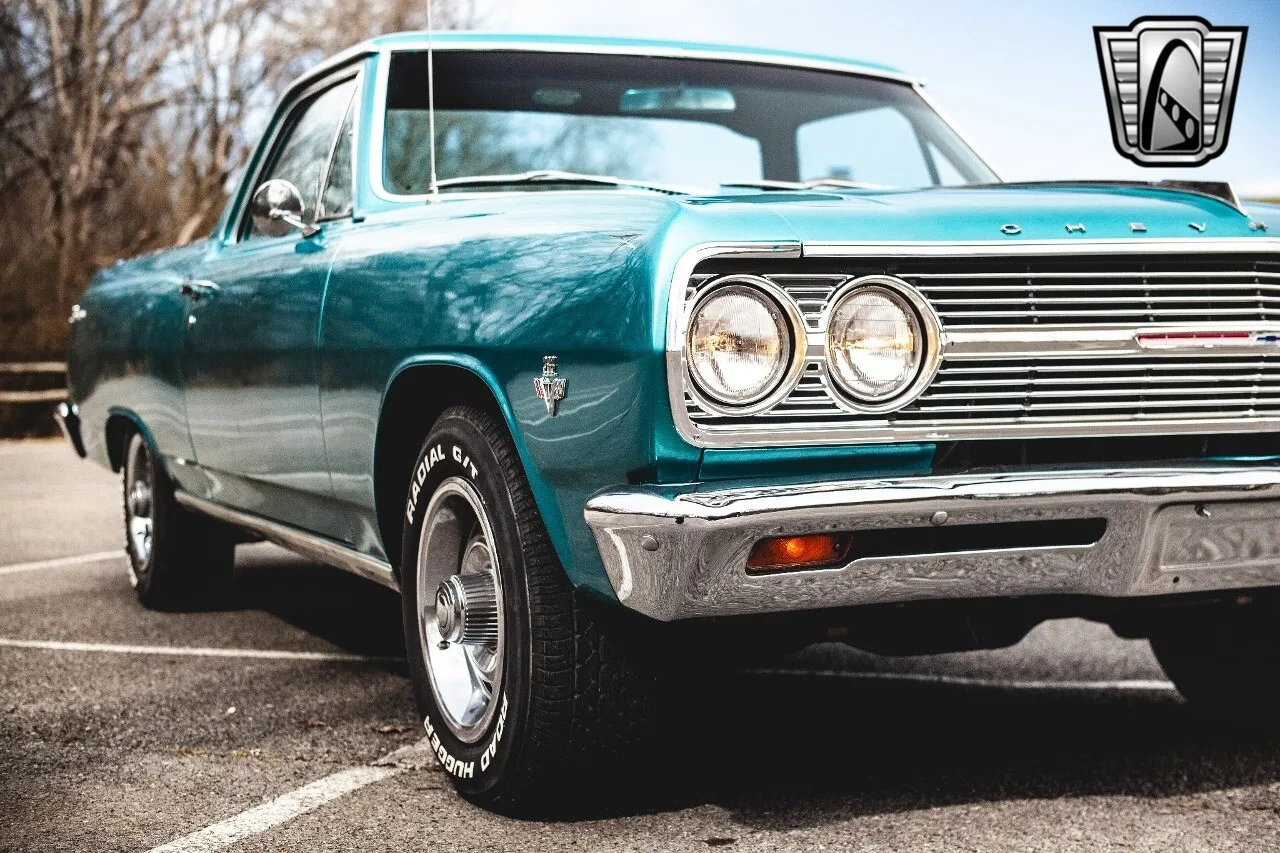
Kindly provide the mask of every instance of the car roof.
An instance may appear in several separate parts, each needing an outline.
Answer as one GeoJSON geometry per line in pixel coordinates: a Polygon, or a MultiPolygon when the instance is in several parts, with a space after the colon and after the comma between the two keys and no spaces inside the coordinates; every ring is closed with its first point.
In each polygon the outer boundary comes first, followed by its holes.
{"type": "Polygon", "coordinates": [[[358,44],[341,52],[300,77],[289,88],[294,88],[356,58],[385,50],[426,48],[429,39],[436,50],[514,50],[654,56],[748,62],[842,72],[888,79],[914,84],[919,80],[891,66],[845,58],[753,47],[691,42],[586,36],[491,33],[468,31],[440,31],[429,35],[425,30],[381,35],[358,44]]]}

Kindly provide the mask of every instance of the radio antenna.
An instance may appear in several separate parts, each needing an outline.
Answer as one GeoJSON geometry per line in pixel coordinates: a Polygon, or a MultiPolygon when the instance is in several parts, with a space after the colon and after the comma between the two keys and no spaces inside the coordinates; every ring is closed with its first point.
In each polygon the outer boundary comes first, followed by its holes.
{"type": "Polygon", "coordinates": [[[430,168],[429,185],[428,190],[431,202],[437,200],[439,191],[436,164],[435,102],[434,93],[434,70],[432,0],[427,0],[427,34],[428,38],[427,61],[428,91],[428,113],[430,168]]]}

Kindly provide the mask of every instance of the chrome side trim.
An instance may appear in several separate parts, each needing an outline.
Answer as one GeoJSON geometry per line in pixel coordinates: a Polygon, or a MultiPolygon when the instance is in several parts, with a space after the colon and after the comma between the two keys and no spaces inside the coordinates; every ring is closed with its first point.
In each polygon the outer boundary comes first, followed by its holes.
{"type": "Polygon", "coordinates": [[[175,499],[186,508],[232,525],[247,529],[282,547],[326,564],[374,581],[390,589],[399,591],[399,586],[391,566],[384,561],[360,553],[337,542],[207,500],[182,491],[175,491],[175,499]]]}
{"type": "Polygon", "coordinates": [[[1280,465],[1252,467],[1212,465],[1159,468],[1119,468],[807,483],[707,490],[705,485],[667,491],[639,486],[602,493],[589,500],[584,511],[616,595],[625,606],[659,620],[853,606],[916,600],[1035,595],[1081,595],[1131,597],[1212,590],[1280,586],[1280,465]],[[837,568],[751,575],[744,568],[752,545],[763,537],[837,531],[853,532],[896,528],[935,530],[940,516],[948,526],[1100,518],[1107,521],[1107,531],[1096,544],[940,552],[924,549],[917,555],[862,557],[837,568]]]}

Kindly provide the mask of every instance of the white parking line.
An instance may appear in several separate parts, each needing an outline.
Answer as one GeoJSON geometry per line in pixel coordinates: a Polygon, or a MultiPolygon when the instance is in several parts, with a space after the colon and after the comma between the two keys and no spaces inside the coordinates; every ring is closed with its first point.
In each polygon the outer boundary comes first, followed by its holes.
{"type": "Polygon", "coordinates": [[[423,770],[436,765],[427,737],[397,749],[366,766],[343,770],[227,819],[152,849],[147,853],[210,853],[236,843],[249,836],[265,831],[369,784],[383,780],[408,770],[423,770]]]}
{"type": "Polygon", "coordinates": [[[1102,691],[1173,692],[1178,689],[1171,681],[1149,679],[1109,680],[1010,680],[922,673],[908,673],[867,671],[863,672],[827,670],[779,669],[752,669],[744,671],[751,675],[825,677],[855,680],[927,683],[958,686],[1037,691],[1055,690],[1068,691],[1102,691]]]}
{"type": "Polygon", "coordinates": [[[0,637],[0,647],[55,651],[106,653],[113,654],[231,658],[379,663],[404,663],[404,658],[389,656],[372,656],[344,653],[204,647],[155,646],[17,639],[0,637]]]}
{"type": "Polygon", "coordinates": [[[0,566],[0,575],[5,575],[40,570],[66,567],[98,562],[125,557],[123,550],[118,549],[113,551],[93,553],[39,561],[0,566]]]}
{"type": "Polygon", "coordinates": [[[311,783],[268,802],[183,837],[154,848],[148,853],[206,853],[227,847],[245,838],[262,832],[315,809],[322,805],[365,786],[404,772],[401,767],[364,766],[346,769],[311,783]]]}

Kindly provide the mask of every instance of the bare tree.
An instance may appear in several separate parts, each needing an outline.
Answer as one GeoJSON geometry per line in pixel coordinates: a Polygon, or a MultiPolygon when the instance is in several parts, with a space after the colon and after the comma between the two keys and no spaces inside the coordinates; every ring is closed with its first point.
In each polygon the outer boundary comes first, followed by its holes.
{"type": "Polygon", "coordinates": [[[96,209],[135,165],[142,144],[138,133],[166,100],[161,78],[181,24],[191,13],[195,0],[15,0],[7,15],[6,30],[19,35],[6,46],[6,69],[19,72],[12,101],[0,107],[0,133],[9,149],[23,155],[32,172],[45,184],[54,264],[52,307],[60,312],[67,307],[70,286],[85,277],[96,209]]]}
{"type": "MultiPolygon", "coordinates": [[[[65,344],[67,310],[96,268],[146,249],[187,242],[209,230],[222,208],[234,173],[245,160],[272,105],[288,80],[319,60],[363,38],[385,32],[426,26],[426,0],[316,0],[303,6],[283,0],[1,0],[0,5],[0,355],[26,357],[53,355],[65,344]]],[[[444,29],[472,22],[471,0],[435,0],[435,26],[444,29]]]]}

